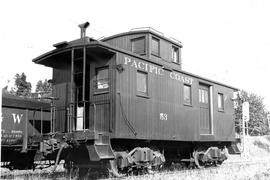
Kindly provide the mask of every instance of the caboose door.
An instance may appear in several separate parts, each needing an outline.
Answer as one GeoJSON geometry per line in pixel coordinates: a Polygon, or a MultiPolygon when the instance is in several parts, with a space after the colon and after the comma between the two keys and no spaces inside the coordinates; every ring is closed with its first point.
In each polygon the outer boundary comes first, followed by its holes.
{"type": "Polygon", "coordinates": [[[211,122],[210,111],[210,107],[209,86],[208,86],[204,84],[199,84],[199,97],[200,115],[200,134],[211,134],[211,122]]]}
{"type": "Polygon", "coordinates": [[[90,126],[97,132],[103,132],[108,133],[112,132],[112,126],[111,128],[112,120],[112,105],[113,99],[112,92],[114,88],[113,80],[114,74],[112,69],[112,65],[114,56],[110,54],[102,54],[102,58],[95,57],[94,56],[90,62],[90,99],[89,103],[90,107],[90,126]]]}
{"type": "Polygon", "coordinates": [[[90,105],[91,121],[93,124],[95,131],[102,132],[107,132],[109,131],[110,111],[110,105],[111,107],[110,98],[110,84],[111,86],[109,79],[110,66],[105,62],[101,63],[100,61],[97,63],[91,63],[91,89],[92,89],[90,97],[90,105]]]}

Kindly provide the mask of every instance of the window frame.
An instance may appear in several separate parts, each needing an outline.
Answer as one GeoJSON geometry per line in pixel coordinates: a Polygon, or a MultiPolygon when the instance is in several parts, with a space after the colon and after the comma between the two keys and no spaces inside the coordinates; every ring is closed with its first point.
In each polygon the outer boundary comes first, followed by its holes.
{"type": "Polygon", "coordinates": [[[147,98],[149,98],[149,76],[148,72],[140,70],[137,70],[136,73],[136,96],[147,98]],[[138,88],[138,73],[144,74],[145,75],[146,85],[145,83],[146,87],[146,92],[139,91],[138,88]]]}
{"type": "Polygon", "coordinates": [[[183,102],[185,106],[192,106],[192,86],[189,84],[183,84],[183,102]],[[186,90],[185,92],[185,87],[189,87],[189,97],[190,101],[189,102],[185,101],[185,94],[186,90]]]}
{"type": "Polygon", "coordinates": [[[155,56],[160,57],[160,39],[154,36],[152,36],[151,39],[151,54],[155,56]],[[153,52],[153,40],[156,40],[158,43],[158,52],[153,52]]]}
{"type": "Polygon", "coordinates": [[[218,111],[224,112],[225,110],[224,94],[219,92],[218,91],[217,98],[217,105],[218,111]],[[221,100],[221,104],[220,104],[220,100],[221,100]],[[220,105],[221,105],[221,107],[219,106],[220,105]],[[220,98],[221,96],[221,99],[220,98]]]}
{"type": "Polygon", "coordinates": [[[130,38],[131,46],[131,52],[132,52],[139,55],[146,55],[146,36],[142,36],[138,37],[135,38],[131,39],[130,38]],[[134,47],[133,43],[139,40],[140,40],[143,39],[144,41],[144,51],[140,53],[138,53],[134,51],[134,49],[133,45],[134,47]]]}
{"type": "Polygon", "coordinates": [[[95,70],[95,74],[94,89],[94,94],[108,93],[109,92],[110,84],[110,80],[109,76],[110,78],[109,72],[110,74],[109,67],[110,66],[104,66],[100,67],[96,67],[95,70]],[[108,72],[107,83],[108,87],[106,88],[98,89],[98,73],[99,71],[104,70],[105,68],[108,72]]]}
{"type": "Polygon", "coordinates": [[[173,63],[180,64],[180,48],[174,45],[172,45],[171,50],[171,58],[173,63]],[[176,52],[177,56],[177,61],[175,61],[174,56],[175,50],[177,50],[177,54],[176,52]]]}

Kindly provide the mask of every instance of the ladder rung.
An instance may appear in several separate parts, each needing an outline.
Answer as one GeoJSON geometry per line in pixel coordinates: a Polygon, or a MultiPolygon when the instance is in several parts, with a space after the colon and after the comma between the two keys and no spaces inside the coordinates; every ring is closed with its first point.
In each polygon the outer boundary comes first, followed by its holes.
{"type": "Polygon", "coordinates": [[[83,57],[78,57],[80,58],[74,58],[74,61],[83,60],[83,57]]]}
{"type": "Polygon", "coordinates": [[[83,74],[83,72],[75,72],[72,74],[77,75],[83,74]]]}

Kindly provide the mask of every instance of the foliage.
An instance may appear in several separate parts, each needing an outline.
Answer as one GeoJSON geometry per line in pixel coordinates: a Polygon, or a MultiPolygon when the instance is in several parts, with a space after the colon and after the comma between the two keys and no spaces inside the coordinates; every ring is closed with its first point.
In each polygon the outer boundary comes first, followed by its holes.
{"type": "Polygon", "coordinates": [[[26,98],[34,98],[47,97],[52,96],[52,86],[47,79],[43,80],[45,81],[39,80],[36,85],[35,93],[33,93],[31,92],[32,86],[30,82],[27,82],[25,73],[19,74],[17,73],[14,77],[14,86],[10,86],[9,84],[10,82],[8,79],[7,85],[2,88],[2,93],[6,94],[10,94],[14,96],[18,96],[26,98]]]}
{"type": "Polygon", "coordinates": [[[49,83],[47,79],[43,80],[45,81],[39,80],[36,85],[36,89],[35,92],[39,94],[39,97],[48,97],[52,95],[52,87],[51,83],[49,83]]]}
{"type": "Polygon", "coordinates": [[[26,77],[27,78],[25,74],[23,72],[21,75],[17,73],[14,78],[15,80],[15,89],[10,90],[12,91],[11,93],[13,94],[14,92],[16,96],[29,97],[31,96],[31,91],[32,87],[31,83],[26,81],[26,77]]]}
{"type": "Polygon", "coordinates": [[[249,102],[249,113],[250,119],[248,123],[248,130],[249,134],[253,136],[256,135],[263,135],[268,134],[269,129],[268,127],[267,114],[269,114],[269,112],[267,111],[263,102],[263,98],[253,93],[249,93],[245,91],[241,90],[237,95],[236,103],[235,114],[236,132],[240,133],[242,130],[241,131],[242,123],[242,103],[246,101],[249,102]]]}

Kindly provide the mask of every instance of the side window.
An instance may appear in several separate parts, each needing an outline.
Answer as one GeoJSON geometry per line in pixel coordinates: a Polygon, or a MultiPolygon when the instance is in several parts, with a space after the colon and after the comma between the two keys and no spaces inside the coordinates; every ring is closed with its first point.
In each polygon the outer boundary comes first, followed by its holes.
{"type": "Polygon", "coordinates": [[[137,80],[136,86],[137,84],[137,94],[139,95],[148,96],[148,74],[146,73],[147,72],[137,71],[136,78],[137,78],[136,82],[137,80]]]}
{"type": "Polygon", "coordinates": [[[207,91],[203,89],[199,89],[199,102],[204,104],[208,104],[209,99],[208,94],[208,92],[207,91]]]}
{"type": "Polygon", "coordinates": [[[109,87],[109,67],[102,67],[100,68],[96,68],[96,81],[95,88],[97,92],[99,92],[108,91],[109,87]]]}
{"type": "Polygon", "coordinates": [[[222,93],[218,93],[218,110],[220,111],[224,111],[224,95],[222,93]]]}
{"type": "Polygon", "coordinates": [[[152,46],[151,50],[152,48],[151,53],[154,55],[159,56],[160,54],[160,40],[154,37],[152,37],[151,48],[152,46]]]}
{"type": "Polygon", "coordinates": [[[191,97],[192,99],[191,94],[191,86],[186,84],[184,84],[184,104],[189,105],[190,105],[192,104],[192,100],[191,97]]]}
{"type": "Polygon", "coordinates": [[[131,42],[131,51],[140,55],[145,55],[146,53],[146,48],[145,37],[140,37],[138,38],[132,39],[131,42]]]}
{"type": "Polygon", "coordinates": [[[179,55],[179,48],[178,48],[174,46],[172,46],[172,50],[171,55],[173,62],[177,63],[178,65],[180,63],[179,58],[180,60],[179,55]]]}

